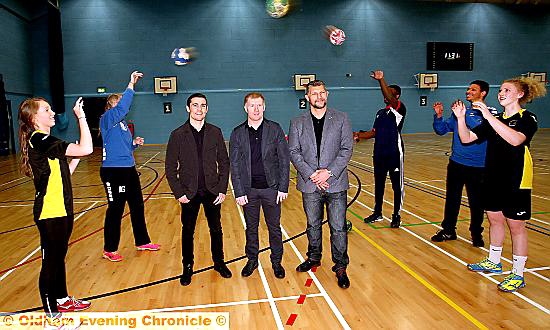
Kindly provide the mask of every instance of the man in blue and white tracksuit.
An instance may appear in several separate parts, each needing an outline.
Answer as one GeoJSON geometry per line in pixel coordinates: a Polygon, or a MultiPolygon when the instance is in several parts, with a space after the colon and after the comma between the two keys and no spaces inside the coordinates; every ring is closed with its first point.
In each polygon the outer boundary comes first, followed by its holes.
{"type": "Polygon", "coordinates": [[[373,214],[363,220],[367,223],[371,223],[382,220],[382,209],[386,178],[388,173],[391,181],[394,194],[394,207],[391,224],[391,228],[399,228],[401,222],[400,213],[403,204],[404,190],[403,170],[404,154],[404,146],[401,134],[406,113],[406,106],[399,100],[401,93],[401,88],[396,85],[388,85],[385,81],[383,71],[373,71],[371,77],[379,82],[386,106],[377,112],[371,133],[371,137],[375,137],[373,156],[374,175],[375,187],[375,205],[373,214]]]}

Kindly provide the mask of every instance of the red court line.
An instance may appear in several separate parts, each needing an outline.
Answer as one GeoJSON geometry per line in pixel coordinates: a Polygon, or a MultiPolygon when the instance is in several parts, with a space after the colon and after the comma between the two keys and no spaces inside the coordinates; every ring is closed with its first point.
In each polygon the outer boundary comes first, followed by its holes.
{"type": "Polygon", "coordinates": [[[315,273],[317,270],[317,266],[315,266],[311,268],[311,271],[315,273]]]}
{"type": "Polygon", "coordinates": [[[306,298],[306,295],[305,294],[301,294],[297,302],[297,304],[303,304],[306,298]]]}
{"type": "MultiPolygon", "coordinates": [[[[25,262],[15,266],[10,267],[6,269],[0,271],[0,275],[7,272],[21,267],[37,260],[41,259],[41,256],[37,256],[26,261],[25,262]]],[[[103,227],[100,228],[90,233],[78,238],[74,240],[68,244],[70,246],[91,236],[103,230],[105,228],[103,227]]],[[[151,192],[146,195],[148,196],[144,199],[144,203],[147,202],[154,193],[164,178],[166,174],[164,173],[163,175],[157,183],[153,188],[151,192]]],[[[124,218],[130,214],[129,212],[123,215],[123,219],[124,218]]]]}
{"type": "Polygon", "coordinates": [[[305,283],[306,288],[307,287],[310,287],[313,282],[313,279],[312,278],[308,278],[305,283]]]}
{"type": "Polygon", "coordinates": [[[286,323],[286,325],[291,325],[291,327],[294,323],[298,315],[293,313],[289,316],[289,317],[286,323]]]}

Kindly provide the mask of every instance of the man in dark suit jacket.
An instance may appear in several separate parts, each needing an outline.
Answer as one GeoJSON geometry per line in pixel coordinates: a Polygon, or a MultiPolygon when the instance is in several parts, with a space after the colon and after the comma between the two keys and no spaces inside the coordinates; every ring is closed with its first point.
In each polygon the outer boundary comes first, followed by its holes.
{"type": "Polygon", "coordinates": [[[258,266],[258,256],[259,248],[258,229],[260,217],[260,207],[262,207],[268,229],[271,252],[271,260],[274,273],[277,278],[285,278],[285,271],[281,264],[283,250],[282,235],[280,226],[281,204],[288,194],[290,162],[288,146],[282,129],[279,124],[264,118],[265,104],[264,96],[259,93],[248,93],[244,99],[244,108],[247,113],[247,121],[234,128],[230,140],[231,176],[237,204],[243,207],[246,225],[246,242],[245,251],[248,261],[241,273],[244,278],[250,276],[258,266]]]}
{"type": "Polygon", "coordinates": [[[180,279],[181,285],[190,285],[193,269],[194,260],[193,249],[193,238],[200,205],[202,204],[210,230],[212,258],[214,262],[214,269],[219,272],[222,277],[227,278],[233,276],[224,261],[223,246],[223,236],[221,224],[221,204],[225,199],[229,176],[229,160],[222,133],[218,127],[204,122],[208,108],[206,96],[196,92],[187,99],[187,110],[190,119],[171,133],[168,143],[166,154],[165,167],[167,180],[176,199],[181,203],[182,239],[182,253],[183,273],[180,279]]]}
{"type": "Polygon", "coordinates": [[[291,120],[289,135],[289,145],[291,160],[298,173],[297,178],[297,189],[302,192],[303,206],[307,218],[308,258],[295,269],[300,272],[307,272],[313,267],[320,266],[322,254],[322,224],[325,204],[327,206],[333,267],[340,288],[348,288],[350,283],[346,270],[348,264],[346,219],[348,179],[347,166],[352,155],[353,141],[351,125],[346,113],[327,108],[328,92],[323,81],[314,80],[307,85],[306,98],[310,104],[310,110],[291,120]]]}

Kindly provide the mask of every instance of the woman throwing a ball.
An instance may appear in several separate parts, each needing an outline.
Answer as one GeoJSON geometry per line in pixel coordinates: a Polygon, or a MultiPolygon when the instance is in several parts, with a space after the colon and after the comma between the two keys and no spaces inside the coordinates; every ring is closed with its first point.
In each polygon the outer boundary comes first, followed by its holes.
{"type": "Polygon", "coordinates": [[[117,252],[120,239],[121,222],[126,202],[128,202],[136,249],[142,251],[156,251],[160,249],[160,245],[151,243],[147,230],[144,214],[144,205],[140,182],[134,159],[133,152],[136,148],[144,143],[144,139],[140,136],[133,139],[125,119],[130,109],[134,94],[134,86],[144,74],[134,71],[126,89],[123,94],[111,94],[107,99],[104,113],[100,119],[100,128],[103,140],[103,156],[100,174],[108,199],[108,207],[106,213],[104,229],[104,245],[103,258],[116,262],[122,261],[123,257],[117,252]]]}

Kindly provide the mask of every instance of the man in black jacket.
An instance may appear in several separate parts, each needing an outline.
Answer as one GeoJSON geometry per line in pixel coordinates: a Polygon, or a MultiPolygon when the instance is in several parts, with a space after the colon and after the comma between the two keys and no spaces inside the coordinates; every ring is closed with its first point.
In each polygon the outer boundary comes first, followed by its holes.
{"type": "Polygon", "coordinates": [[[225,199],[229,176],[229,160],[222,133],[218,127],[205,122],[205,118],[208,108],[206,96],[196,92],[188,98],[186,108],[189,113],[189,120],[171,133],[168,143],[166,154],[165,167],[167,180],[176,199],[181,203],[182,239],[182,251],[183,273],[180,279],[181,285],[190,285],[193,269],[194,260],[193,249],[193,238],[200,205],[203,205],[210,231],[212,258],[214,262],[214,268],[223,278],[230,278],[232,274],[225,264],[223,250],[223,236],[221,224],[221,204],[225,199]]]}
{"type": "Polygon", "coordinates": [[[230,140],[231,176],[237,204],[243,207],[246,224],[246,242],[245,251],[248,261],[240,274],[244,277],[250,276],[258,266],[258,254],[259,248],[258,229],[260,217],[260,207],[262,207],[268,229],[271,252],[271,261],[274,274],[277,278],[285,278],[285,271],[281,264],[283,251],[282,236],[280,225],[281,203],[288,196],[290,162],[288,145],[285,139],[284,133],[279,124],[264,118],[265,104],[264,96],[259,93],[248,93],[244,99],[244,108],[247,113],[247,121],[234,128],[230,140]]]}

